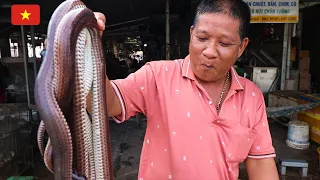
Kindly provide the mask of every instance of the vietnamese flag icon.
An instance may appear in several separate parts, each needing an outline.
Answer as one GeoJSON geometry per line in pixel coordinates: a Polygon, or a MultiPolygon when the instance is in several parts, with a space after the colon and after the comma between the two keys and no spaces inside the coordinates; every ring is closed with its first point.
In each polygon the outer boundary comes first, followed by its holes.
{"type": "Polygon", "coordinates": [[[40,6],[36,4],[15,4],[11,6],[11,21],[12,25],[39,25],[40,23],[40,6]]]}

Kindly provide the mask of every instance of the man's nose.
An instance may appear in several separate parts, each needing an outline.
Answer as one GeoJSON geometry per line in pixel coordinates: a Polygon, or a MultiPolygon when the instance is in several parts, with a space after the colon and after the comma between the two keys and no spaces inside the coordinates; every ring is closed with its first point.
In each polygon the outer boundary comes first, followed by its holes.
{"type": "Polygon", "coordinates": [[[218,54],[216,44],[215,42],[212,42],[209,44],[208,45],[203,52],[203,55],[207,57],[208,59],[215,58],[219,55],[218,54]]]}

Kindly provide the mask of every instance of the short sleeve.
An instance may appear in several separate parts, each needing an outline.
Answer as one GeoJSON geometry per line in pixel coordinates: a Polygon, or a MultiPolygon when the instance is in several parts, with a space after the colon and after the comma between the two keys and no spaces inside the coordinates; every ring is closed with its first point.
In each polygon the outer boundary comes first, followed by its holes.
{"type": "Polygon", "coordinates": [[[151,111],[149,103],[153,101],[156,96],[156,88],[154,74],[151,67],[150,63],[147,63],[135,72],[130,74],[127,78],[123,79],[111,80],[111,84],[120,102],[122,110],[122,115],[115,117],[111,117],[118,123],[120,123],[139,113],[147,114],[151,111]]]}
{"type": "Polygon", "coordinates": [[[260,104],[256,112],[255,120],[257,123],[254,128],[257,132],[256,137],[250,150],[248,157],[251,158],[259,159],[264,158],[271,158],[276,156],[275,151],[275,150],[272,144],[272,140],[266,113],[266,107],[263,98],[261,98],[260,104]]]}

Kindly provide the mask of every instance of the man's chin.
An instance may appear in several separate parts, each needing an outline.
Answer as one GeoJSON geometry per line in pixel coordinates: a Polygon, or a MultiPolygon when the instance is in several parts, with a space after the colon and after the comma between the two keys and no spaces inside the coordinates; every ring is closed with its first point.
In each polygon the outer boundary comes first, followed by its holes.
{"type": "Polygon", "coordinates": [[[211,72],[210,74],[204,73],[206,74],[196,75],[196,76],[199,81],[204,82],[214,82],[216,79],[214,75],[213,77],[211,72]],[[210,75],[211,73],[211,77],[210,75]]]}

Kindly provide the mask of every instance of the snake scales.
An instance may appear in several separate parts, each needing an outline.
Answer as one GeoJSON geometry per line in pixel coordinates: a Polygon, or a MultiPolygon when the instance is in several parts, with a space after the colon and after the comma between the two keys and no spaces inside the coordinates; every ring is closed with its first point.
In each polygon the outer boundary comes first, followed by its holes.
{"type": "Polygon", "coordinates": [[[37,77],[35,87],[35,101],[40,115],[41,121],[38,132],[38,142],[41,153],[44,155],[44,160],[47,167],[54,175],[54,180],[63,180],[76,179],[76,174],[86,179],[109,180],[113,180],[113,174],[108,119],[106,103],[105,70],[105,62],[102,49],[101,38],[98,30],[97,21],[93,12],[89,9],[79,0],[66,0],[59,5],[53,13],[48,26],[47,39],[47,53],[42,64],[37,77]],[[92,96],[92,108],[91,119],[88,115],[86,109],[86,97],[90,92],[92,96]],[[46,131],[49,138],[44,151],[43,138],[46,131]]]}

